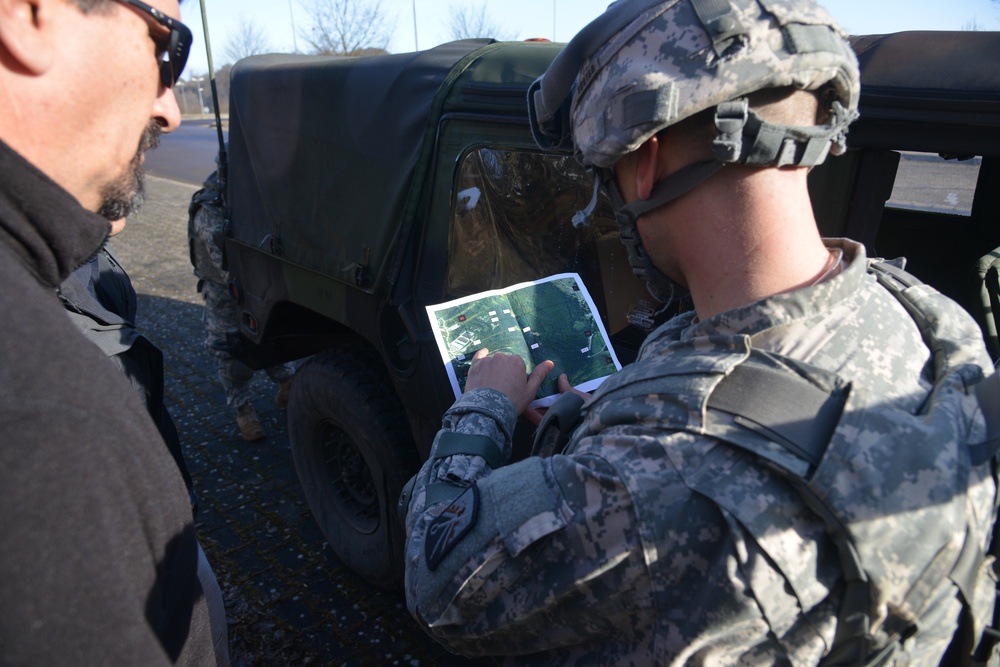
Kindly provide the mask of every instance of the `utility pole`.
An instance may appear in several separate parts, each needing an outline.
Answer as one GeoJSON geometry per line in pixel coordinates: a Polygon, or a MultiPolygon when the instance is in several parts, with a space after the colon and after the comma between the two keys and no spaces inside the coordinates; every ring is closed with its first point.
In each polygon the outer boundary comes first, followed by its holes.
{"type": "Polygon", "coordinates": [[[415,0],[412,0],[413,14],[414,33],[415,51],[419,50],[417,34],[417,26],[416,9],[416,5],[415,0]]]}
{"type": "MultiPolygon", "coordinates": [[[[228,178],[228,159],[226,145],[223,132],[220,107],[211,47],[206,9],[204,0],[200,0],[200,5],[208,64],[210,81],[219,147],[218,160],[218,174],[220,183],[224,189],[228,178]]],[[[199,98],[201,105],[201,110],[205,110],[202,100],[202,90],[201,81],[199,81],[199,98]]]]}
{"type": "Polygon", "coordinates": [[[298,52],[297,41],[295,25],[294,20],[294,15],[292,3],[292,0],[289,0],[289,10],[290,14],[292,31],[293,41],[293,48],[296,54],[298,52]]]}

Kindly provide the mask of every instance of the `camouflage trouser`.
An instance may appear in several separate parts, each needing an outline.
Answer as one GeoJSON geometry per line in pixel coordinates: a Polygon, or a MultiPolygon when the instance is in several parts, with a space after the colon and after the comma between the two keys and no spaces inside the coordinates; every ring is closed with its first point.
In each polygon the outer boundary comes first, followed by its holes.
{"type": "MultiPolygon", "coordinates": [[[[254,374],[254,370],[229,354],[225,349],[228,342],[228,334],[236,332],[237,305],[228,292],[228,287],[224,287],[205,281],[202,291],[206,306],[204,316],[206,332],[206,348],[214,358],[220,380],[226,393],[227,404],[237,409],[251,402],[252,394],[249,383],[254,374]]],[[[279,383],[291,378],[295,370],[291,362],[266,368],[265,371],[273,382],[279,383]]]]}
{"type": "MultiPolygon", "coordinates": [[[[193,236],[189,239],[192,245],[192,256],[195,262],[195,274],[200,278],[202,295],[205,301],[204,319],[206,332],[206,348],[214,358],[221,383],[225,391],[227,404],[237,409],[251,402],[253,396],[249,384],[254,374],[254,370],[229,354],[226,348],[228,344],[228,333],[237,333],[238,319],[237,304],[230,295],[228,289],[229,276],[221,269],[222,255],[213,237],[221,230],[222,215],[209,207],[202,207],[195,216],[193,226],[193,236]]],[[[294,364],[286,363],[267,368],[266,373],[275,383],[280,383],[292,377],[295,371],[294,364]]]]}

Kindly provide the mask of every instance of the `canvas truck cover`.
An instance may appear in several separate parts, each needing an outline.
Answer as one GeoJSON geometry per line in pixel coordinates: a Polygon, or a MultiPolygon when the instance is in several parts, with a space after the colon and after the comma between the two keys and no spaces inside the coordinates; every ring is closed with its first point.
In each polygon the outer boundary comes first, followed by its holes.
{"type": "Polygon", "coordinates": [[[858,56],[862,75],[861,119],[852,128],[847,143],[855,140],[869,148],[889,148],[936,152],[944,141],[958,155],[994,154],[1000,142],[1000,97],[996,92],[1000,87],[1000,67],[983,67],[983,62],[994,63],[1000,51],[1000,32],[963,31],[947,32],[911,31],[891,34],[855,37],[850,40],[858,56]]]}
{"type": "Polygon", "coordinates": [[[234,240],[370,292],[384,289],[393,244],[412,216],[419,185],[414,187],[414,174],[425,160],[436,121],[434,110],[453,70],[459,69],[470,53],[488,43],[482,39],[449,43],[424,52],[357,58],[291,55],[265,55],[239,60],[231,74],[228,194],[229,214],[234,240]]]}

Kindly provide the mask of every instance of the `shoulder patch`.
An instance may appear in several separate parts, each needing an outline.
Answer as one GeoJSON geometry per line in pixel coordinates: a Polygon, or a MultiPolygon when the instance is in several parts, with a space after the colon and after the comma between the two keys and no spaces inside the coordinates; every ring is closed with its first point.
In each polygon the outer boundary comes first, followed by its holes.
{"type": "Polygon", "coordinates": [[[477,485],[473,484],[432,520],[428,527],[425,542],[425,557],[428,569],[434,571],[443,559],[476,523],[478,513],[479,493],[477,485]]]}

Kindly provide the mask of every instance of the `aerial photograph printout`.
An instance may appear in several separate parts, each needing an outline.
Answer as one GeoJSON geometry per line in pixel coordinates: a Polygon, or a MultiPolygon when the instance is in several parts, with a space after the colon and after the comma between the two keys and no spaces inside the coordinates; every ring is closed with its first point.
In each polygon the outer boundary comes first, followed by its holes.
{"type": "Polygon", "coordinates": [[[484,292],[437,305],[427,306],[428,315],[456,397],[462,394],[473,355],[480,349],[519,355],[524,359],[529,373],[538,363],[551,359],[556,366],[543,383],[532,406],[539,407],[551,405],[558,396],[557,379],[560,373],[566,373],[572,386],[583,391],[593,391],[607,377],[621,368],[593,302],[578,274],[566,272],[528,283],[522,283],[503,289],[484,292]]]}

